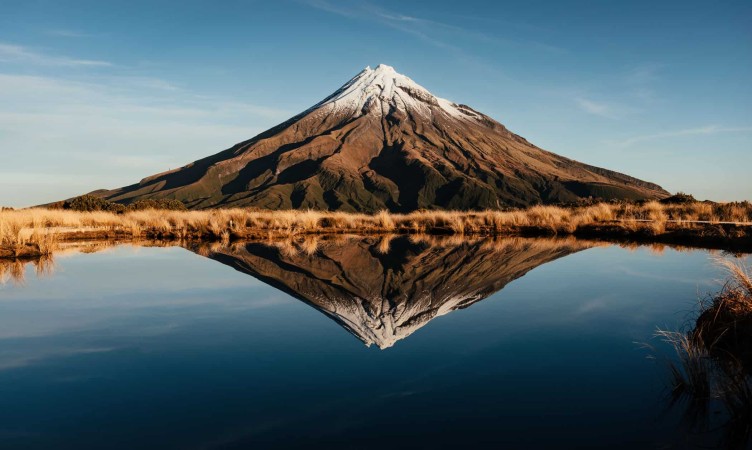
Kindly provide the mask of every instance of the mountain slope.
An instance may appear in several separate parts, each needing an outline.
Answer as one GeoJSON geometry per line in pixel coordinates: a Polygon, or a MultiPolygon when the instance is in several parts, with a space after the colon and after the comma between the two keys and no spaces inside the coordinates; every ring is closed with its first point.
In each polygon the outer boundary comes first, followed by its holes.
{"type": "Polygon", "coordinates": [[[384,209],[401,212],[424,208],[459,209],[463,210],[573,201],[583,197],[630,199],[660,198],[669,194],[656,185],[615,172],[583,164],[538,148],[492,119],[468,107],[439,98],[389,66],[381,65],[374,69],[366,68],[333,94],[308,110],[277,126],[229,149],[178,169],[148,177],[133,185],[99,194],[110,200],[126,203],[145,198],[175,198],[194,208],[245,206],[275,209],[304,208],[372,212],[384,209]]]}

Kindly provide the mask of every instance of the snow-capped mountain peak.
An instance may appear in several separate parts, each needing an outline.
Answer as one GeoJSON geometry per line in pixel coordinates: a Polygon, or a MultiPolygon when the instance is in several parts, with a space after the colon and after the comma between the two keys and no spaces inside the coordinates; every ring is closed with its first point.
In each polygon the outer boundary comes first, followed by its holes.
{"type": "Polygon", "coordinates": [[[385,115],[394,110],[414,112],[429,116],[442,112],[452,117],[469,119],[477,118],[477,115],[448,100],[436,97],[425,88],[406,76],[399,73],[391,66],[384,64],[380,64],[374,69],[368,66],[334,93],[315,106],[311,110],[319,110],[329,113],[349,113],[356,117],[367,114],[385,115]]]}

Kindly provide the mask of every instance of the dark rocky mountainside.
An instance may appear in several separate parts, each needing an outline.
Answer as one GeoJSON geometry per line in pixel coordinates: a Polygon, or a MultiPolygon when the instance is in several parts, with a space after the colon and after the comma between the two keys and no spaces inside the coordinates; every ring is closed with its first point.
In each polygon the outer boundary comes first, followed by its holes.
{"type": "Polygon", "coordinates": [[[229,149],[174,170],[148,177],[133,185],[95,193],[109,200],[125,203],[151,198],[179,199],[190,208],[248,206],[272,209],[308,208],[330,210],[373,212],[384,209],[403,212],[424,208],[469,210],[572,201],[591,196],[607,199],[645,199],[662,198],[668,195],[660,186],[608,170],[584,164],[538,148],[489,117],[469,107],[436,97],[419,85],[388,66],[381,65],[374,69],[365,69],[333,94],[308,110],[279,125],[229,149]]]}

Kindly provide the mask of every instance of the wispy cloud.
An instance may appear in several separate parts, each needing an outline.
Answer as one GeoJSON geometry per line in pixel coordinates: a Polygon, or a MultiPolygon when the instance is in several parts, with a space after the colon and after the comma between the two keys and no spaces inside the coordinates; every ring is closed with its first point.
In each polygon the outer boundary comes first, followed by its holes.
{"type": "Polygon", "coordinates": [[[631,67],[619,68],[611,74],[599,77],[597,85],[582,82],[578,87],[558,90],[581,110],[592,115],[615,120],[645,112],[657,103],[661,102],[659,93],[655,88],[655,84],[661,79],[660,71],[665,65],[653,63],[642,63],[631,67]]]}
{"type": "Polygon", "coordinates": [[[426,30],[426,26],[437,28],[448,28],[462,31],[461,29],[453,26],[429,20],[401,14],[388,11],[365,1],[347,3],[347,6],[337,4],[324,0],[303,0],[304,3],[314,8],[345,17],[364,20],[374,21],[383,25],[414,36],[432,45],[449,50],[460,51],[459,47],[432,36],[426,30]]]}
{"type": "Polygon", "coordinates": [[[36,51],[24,46],[0,42],[0,62],[15,63],[48,66],[81,67],[110,67],[114,65],[106,61],[74,58],[58,55],[52,55],[36,51]]]}
{"type": "Polygon", "coordinates": [[[624,89],[635,99],[645,104],[652,104],[660,99],[660,95],[655,89],[655,83],[660,80],[660,72],[665,66],[664,64],[650,63],[643,63],[626,71],[623,77],[622,83],[625,87],[624,89]]]}
{"type": "Polygon", "coordinates": [[[125,86],[135,87],[139,86],[148,89],[152,89],[175,92],[181,90],[181,88],[175,84],[163,79],[145,76],[113,76],[108,78],[112,81],[120,80],[125,86]]]}
{"type": "Polygon", "coordinates": [[[711,135],[729,133],[747,133],[752,132],[752,126],[735,127],[714,125],[709,125],[700,127],[681,129],[659,133],[636,136],[612,143],[621,147],[628,147],[643,142],[678,137],[698,135],[711,135]]]}
{"type": "Polygon", "coordinates": [[[92,37],[92,34],[82,32],[74,30],[64,29],[47,29],[44,33],[50,36],[69,38],[85,38],[92,37]]]}
{"type": "Polygon", "coordinates": [[[652,63],[644,63],[631,68],[626,71],[624,78],[625,83],[629,85],[643,85],[657,81],[659,78],[659,71],[666,66],[662,64],[652,63]]]}
{"type": "Polygon", "coordinates": [[[539,24],[534,24],[518,20],[507,20],[496,17],[487,17],[469,14],[455,14],[453,17],[475,22],[488,23],[498,27],[502,27],[512,29],[528,32],[541,33],[551,31],[539,24]]]}
{"type": "Polygon", "coordinates": [[[330,3],[329,1],[323,0],[301,0],[301,2],[309,6],[320,10],[347,17],[357,17],[360,15],[355,8],[344,7],[330,3]]]}
{"type": "Polygon", "coordinates": [[[426,18],[388,10],[367,1],[341,3],[324,0],[299,0],[304,4],[317,9],[348,18],[371,21],[413,36],[427,43],[437,47],[458,52],[462,51],[454,42],[457,37],[491,44],[509,46],[521,46],[559,53],[565,51],[555,46],[533,41],[501,37],[482,32],[476,29],[426,18]]]}
{"type": "Polygon", "coordinates": [[[660,99],[657,93],[654,89],[647,87],[633,87],[630,92],[633,97],[638,100],[644,103],[649,104],[655,103],[660,99]]]}
{"type": "Polygon", "coordinates": [[[625,111],[623,107],[618,107],[612,104],[611,104],[582,97],[576,97],[574,100],[580,109],[590,114],[611,119],[617,119],[621,117],[625,111]]]}
{"type": "Polygon", "coordinates": [[[151,78],[120,76],[87,76],[85,81],[49,76],[35,76],[0,73],[0,151],[3,155],[3,164],[0,170],[0,204],[27,206],[79,194],[98,188],[125,185],[146,175],[177,167],[240,142],[291,116],[293,112],[212,95],[199,95],[165,80],[151,78]],[[54,190],[40,181],[49,179],[59,180],[54,190]]]}

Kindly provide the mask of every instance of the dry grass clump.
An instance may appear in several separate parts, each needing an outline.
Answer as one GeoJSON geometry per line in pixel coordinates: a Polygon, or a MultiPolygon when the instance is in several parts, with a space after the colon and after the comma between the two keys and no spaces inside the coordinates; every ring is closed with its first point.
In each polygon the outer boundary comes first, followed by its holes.
{"type": "Polygon", "coordinates": [[[738,261],[719,259],[719,264],[727,270],[729,277],[720,291],[702,303],[700,313],[691,330],[687,333],[662,331],[657,333],[673,346],[679,358],[679,363],[670,363],[672,396],[672,403],[685,402],[685,417],[693,427],[705,430],[719,426],[713,423],[712,405],[716,405],[726,412],[726,423],[720,425],[725,431],[725,445],[731,448],[747,448],[752,442],[752,279],[748,268],[738,261]]]}
{"type": "Polygon", "coordinates": [[[712,361],[708,356],[706,348],[688,334],[676,331],[658,330],[656,334],[674,347],[680,364],[670,363],[669,367],[671,375],[670,382],[673,397],[678,400],[681,396],[685,396],[690,400],[698,403],[694,409],[706,409],[697,407],[705,405],[711,399],[714,387],[711,378],[714,368],[712,361]]]}
{"type": "Polygon", "coordinates": [[[609,205],[614,211],[616,219],[660,220],[687,221],[748,223],[752,222],[752,204],[748,201],[723,203],[699,202],[668,204],[652,201],[641,205],[630,204],[614,205],[609,205]]]}
{"type": "MultiPolygon", "coordinates": [[[[0,220],[0,245],[11,247],[24,244],[25,242],[22,235],[23,226],[22,222],[10,217],[1,217],[5,220],[0,220]]],[[[8,216],[10,215],[4,212],[3,216],[8,216]]]]}
{"type": "Polygon", "coordinates": [[[41,255],[50,255],[57,249],[58,239],[56,235],[44,229],[35,228],[29,238],[29,242],[35,245],[41,255]]]}
{"type": "Polygon", "coordinates": [[[721,291],[704,302],[703,311],[697,320],[693,338],[706,345],[712,353],[720,353],[732,355],[752,374],[752,278],[748,268],[738,261],[718,258],[718,264],[726,270],[729,276],[721,291]]]}
{"type": "Polygon", "coordinates": [[[0,211],[0,256],[13,257],[32,255],[49,255],[56,249],[58,238],[56,234],[47,228],[43,218],[37,215],[25,216],[15,211],[0,211]]]}
{"type": "Polygon", "coordinates": [[[376,224],[380,230],[388,231],[392,231],[395,227],[395,223],[390,213],[386,210],[382,210],[376,214],[375,218],[376,224]]]}

